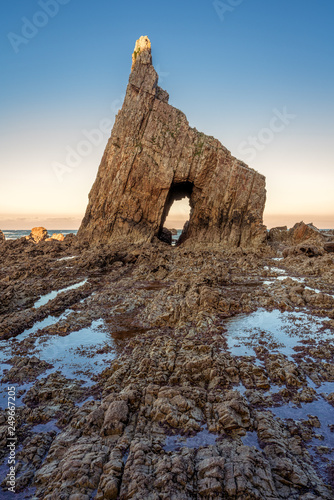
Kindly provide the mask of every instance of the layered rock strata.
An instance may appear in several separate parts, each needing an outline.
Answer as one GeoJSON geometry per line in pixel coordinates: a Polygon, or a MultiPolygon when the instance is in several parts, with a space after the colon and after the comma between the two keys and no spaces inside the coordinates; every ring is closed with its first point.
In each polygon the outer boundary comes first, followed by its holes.
{"type": "Polygon", "coordinates": [[[256,246],[264,241],[266,233],[262,220],[266,196],[264,177],[234,157],[217,139],[205,135],[190,127],[185,115],[168,103],[169,94],[158,86],[158,76],[152,64],[151,45],[148,37],[141,37],[136,44],[132,59],[133,63],[125,98],[122,108],[118,114],[98,171],[97,177],[90,193],[88,206],[78,234],[80,239],[98,243],[124,239],[137,244],[152,241],[155,236],[160,237],[165,220],[174,201],[185,197],[189,197],[191,210],[186,232],[182,238],[182,242],[212,243],[220,246],[243,247],[256,246]]]}

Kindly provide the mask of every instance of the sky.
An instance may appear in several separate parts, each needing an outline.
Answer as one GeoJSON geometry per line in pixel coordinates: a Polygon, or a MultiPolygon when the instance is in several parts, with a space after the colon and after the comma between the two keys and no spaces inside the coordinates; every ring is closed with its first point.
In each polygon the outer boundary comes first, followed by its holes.
{"type": "MultiPolygon", "coordinates": [[[[131,67],[131,57],[136,39],[145,34],[151,39],[153,63],[160,76],[159,84],[169,92],[171,104],[185,112],[191,126],[220,140],[236,156],[267,177],[267,200],[264,221],[268,226],[291,225],[298,221],[312,222],[321,227],[334,227],[334,162],[332,153],[334,132],[334,2],[330,0],[270,0],[170,0],[164,3],[150,0],[144,2],[103,0],[3,0],[1,4],[0,29],[0,62],[2,70],[0,100],[0,229],[28,229],[39,224],[54,229],[77,229],[84,214],[90,191],[117,112],[123,100],[131,67]]],[[[184,203],[179,211],[179,215],[188,204],[184,203]]]]}

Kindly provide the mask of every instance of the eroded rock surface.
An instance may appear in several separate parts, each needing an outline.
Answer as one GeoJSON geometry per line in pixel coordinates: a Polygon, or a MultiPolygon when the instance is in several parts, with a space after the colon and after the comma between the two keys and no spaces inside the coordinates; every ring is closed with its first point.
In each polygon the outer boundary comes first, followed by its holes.
{"type": "MultiPolygon", "coordinates": [[[[87,247],[73,236],[62,241],[43,241],[37,244],[25,239],[5,242],[1,247],[0,291],[4,299],[1,303],[1,329],[2,383],[16,386],[17,489],[37,499],[76,498],[117,499],[168,498],[293,499],[332,498],[333,437],[334,349],[332,340],[334,329],[334,255],[330,253],[311,258],[301,254],[278,260],[270,247],[255,251],[173,248],[157,240],[143,245],[116,244],[87,247]],[[256,329],[248,323],[237,329],[237,339],[229,331],[229,321],[250,320],[260,310],[281,316],[286,329],[275,339],[264,322],[256,329]],[[299,337],[290,351],[281,347],[284,332],[286,339],[299,337]],[[88,330],[93,336],[91,347],[80,343],[88,330]],[[48,297],[52,289],[60,292],[37,307],[42,296],[48,297]],[[65,364],[60,356],[68,349],[70,356],[65,364]],[[106,333],[102,345],[98,340],[101,328],[106,333]],[[100,322],[100,330],[92,328],[95,322],[100,322]],[[298,314],[307,314],[303,324],[298,314]],[[69,371],[69,363],[76,367],[74,373],[69,371]]],[[[0,413],[0,457],[5,461],[8,432],[7,417],[4,408],[0,413]]]]}

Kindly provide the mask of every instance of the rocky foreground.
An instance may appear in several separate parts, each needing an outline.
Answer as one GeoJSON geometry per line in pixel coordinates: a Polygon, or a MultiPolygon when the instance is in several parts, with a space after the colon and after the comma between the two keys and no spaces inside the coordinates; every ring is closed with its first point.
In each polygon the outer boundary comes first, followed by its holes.
{"type": "Polygon", "coordinates": [[[330,249],[331,234],[325,237],[310,226],[300,225],[291,233],[282,228],[271,232],[269,244],[256,251],[200,249],[183,246],[174,248],[157,240],[139,247],[119,244],[91,247],[81,244],[74,236],[37,242],[31,238],[0,243],[1,340],[0,345],[2,404],[0,420],[2,498],[7,498],[7,386],[16,388],[16,498],[88,500],[92,499],[300,499],[333,499],[334,473],[333,455],[334,439],[334,254],[330,249]]]}

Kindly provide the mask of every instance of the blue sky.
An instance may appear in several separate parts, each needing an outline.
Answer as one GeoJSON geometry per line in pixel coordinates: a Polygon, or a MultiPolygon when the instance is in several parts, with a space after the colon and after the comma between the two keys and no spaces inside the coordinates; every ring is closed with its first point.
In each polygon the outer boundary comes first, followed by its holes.
{"type": "Polygon", "coordinates": [[[59,228],[75,228],[84,214],[88,193],[94,180],[115,114],[123,99],[131,66],[131,55],[136,39],[143,35],[149,36],[152,44],[153,62],[160,76],[160,85],[170,93],[170,103],[186,114],[191,126],[216,137],[235,155],[266,176],[268,193],[265,220],[269,225],[284,224],[303,219],[334,228],[334,204],[333,200],[334,170],[332,147],[334,132],[334,2],[327,0],[319,2],[307,0],[223,0],[219,2],[201,0],[158,2],[117,2],[109,0],[4,0],[1,5],[0,28],[1,97],[0,200],[0,228],[27,227],[38,223],[59,228]],[[66,164],[66,152],[76,150],[82,140],[106,118],[111,124],[97,145],[60,179],[55,172],[54,164],[66,164]],[[278,126],[276,117],[284,115],[278,126]]]}

